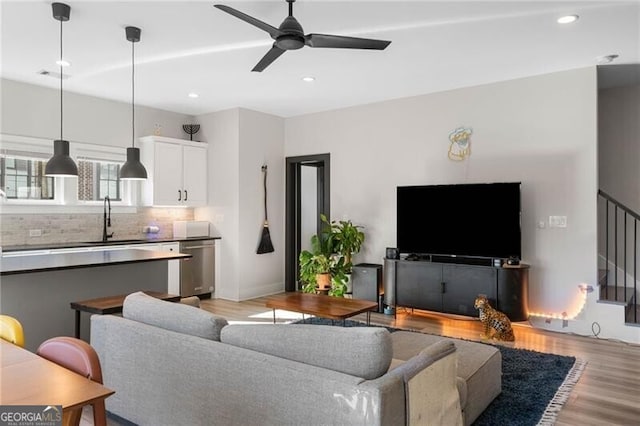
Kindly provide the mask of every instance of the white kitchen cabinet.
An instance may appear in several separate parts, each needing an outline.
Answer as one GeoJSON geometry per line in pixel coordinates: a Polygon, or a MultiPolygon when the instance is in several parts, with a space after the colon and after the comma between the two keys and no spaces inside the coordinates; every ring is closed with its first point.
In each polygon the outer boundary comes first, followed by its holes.
{"type": "Polygon", "coordinates": [[[207,205],[207,144],[171,138],[156,136],[148,136],[140,139],[141,161],[147,170],[148,178],[144,185],[143,200],[144,205],[165,206],[196,206],[207,205]]]}
{"type": "MultiPolygon", "coordinates": [[[[180,264],[181,260],[177,259],[178,260],[168,260],[168,294],[180,294],[180,264]]],[[[180,245],[176,242],[169,243],[164,243],[160,244],[160,251],[167,251],[177,253],[179,252],[180,245]]]]}

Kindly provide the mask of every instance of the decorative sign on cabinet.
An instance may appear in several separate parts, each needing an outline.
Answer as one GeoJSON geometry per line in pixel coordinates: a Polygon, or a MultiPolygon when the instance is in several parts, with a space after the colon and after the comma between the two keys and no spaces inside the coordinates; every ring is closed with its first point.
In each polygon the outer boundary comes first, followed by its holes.
{"type": "Polygon", "coordinates": [[[144,205],[163,206],[196,206],[207,205],[207,144],[205,143],[158,136],[148,136],[140,138],[141,160],[147,169],[149,177],[144,187],[143,201],[144,205]]]}

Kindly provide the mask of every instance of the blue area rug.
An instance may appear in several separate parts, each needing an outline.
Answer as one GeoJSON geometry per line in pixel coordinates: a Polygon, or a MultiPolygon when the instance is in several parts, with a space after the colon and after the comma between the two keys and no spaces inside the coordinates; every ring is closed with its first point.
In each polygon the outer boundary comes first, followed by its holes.
{"type": "MultiPolygon", "coordinates": [[[[502,392],[476,420],[472,426],[486,426],[507,425],[512,426],[553,425],[558,413],[567,399],[572,388],[578,380],[585,365],[584,362],[573,357],[543,353],[494,345],[502,354],[502,392]]],[[[305,323],[342,326],[342,322],[312,317],[303,322],[305,323]]],[[[367,325],[358,321],[346,320],[344,326],[350,327],[367,325]]],[[[386,327],[391,333],[401,329],[386,327]]]]}

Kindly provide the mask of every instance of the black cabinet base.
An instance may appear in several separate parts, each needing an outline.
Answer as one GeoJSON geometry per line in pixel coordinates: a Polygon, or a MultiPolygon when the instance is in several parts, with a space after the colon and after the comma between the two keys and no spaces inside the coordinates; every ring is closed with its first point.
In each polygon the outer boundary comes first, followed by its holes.
{"type": "Polygon", "coordinates": [[[474,306],[475,298],[480,294],[485,294],[494,308],[503,312],[513,321],[526,321],[528,317],[528,265],[522,264],[515,266],[453,264],[448,262],[384,259],[384,304],[393,307],[399,306],[444,313],[477,317],[478,313],[474,306]]]}

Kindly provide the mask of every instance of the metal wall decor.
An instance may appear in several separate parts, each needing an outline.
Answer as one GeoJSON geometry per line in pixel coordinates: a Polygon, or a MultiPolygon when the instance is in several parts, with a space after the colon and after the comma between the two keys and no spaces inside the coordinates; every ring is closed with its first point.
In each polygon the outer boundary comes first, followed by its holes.
{"type": "Polygon", "coordinates": [[[191,142],[192,140],[193,142],[193,135],[197,133],[200,129],[200,125],[198,124],[186,124],[182,126],[182,127],[185,133],[189,134],[191,142]]]}
{"type": "Polygon", "coordinates": [[[462,161],[471,155],[470,137],[472,133],[472,128],[459,127],[457,128],[449,134],[449,138],[450,144],[448,152],[448,159],[455,161],[462,161]]]}

